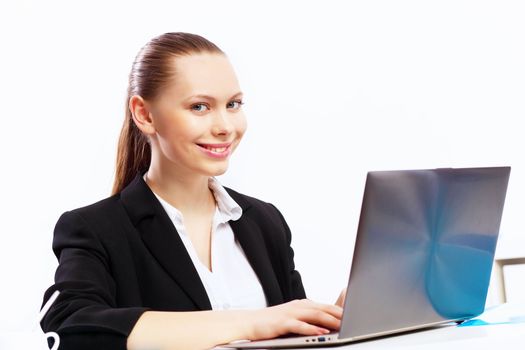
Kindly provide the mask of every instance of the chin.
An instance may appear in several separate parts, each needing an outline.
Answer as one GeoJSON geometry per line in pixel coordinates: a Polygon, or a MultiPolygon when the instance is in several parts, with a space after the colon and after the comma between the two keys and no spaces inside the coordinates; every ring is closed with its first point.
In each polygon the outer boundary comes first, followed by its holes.
{"type": "Polygon", "coordinates": [[[219,176],[224,174],[225,172],[226,174],[227,168],[226,166],[224,169],[221,169],[215,172],[212,176],[219,176]]]}
{"type": "Polygon", "coordinates": [[[227,163],[223,165],[216,165],[218,166],[208,168],[206,172],[208,176],[218,176],[222,175],[226,172],[228,168],[228,164],[227,163]]]}

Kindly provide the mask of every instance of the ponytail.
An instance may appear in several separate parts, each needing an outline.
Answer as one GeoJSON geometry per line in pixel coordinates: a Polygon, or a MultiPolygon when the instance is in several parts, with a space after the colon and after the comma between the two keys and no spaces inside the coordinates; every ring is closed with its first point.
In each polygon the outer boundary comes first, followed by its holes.
{"type": "Polygon", "coordinates": [[[127,105],[126,107],[125,119],[121,131],[117,148],[116,170],[112,193],[115,194],[119,192],[130,183],[139,172],[144,172],[148,169],[151,159],[151,151],[150,146],[146,137],[135,125],[132,119],[131,113],[127,105]]]}

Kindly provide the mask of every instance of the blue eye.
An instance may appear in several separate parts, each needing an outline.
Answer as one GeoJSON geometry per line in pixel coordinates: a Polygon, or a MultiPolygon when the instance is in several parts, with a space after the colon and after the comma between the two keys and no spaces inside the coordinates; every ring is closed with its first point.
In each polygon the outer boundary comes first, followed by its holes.
{"type": "Polygon", "coordinates": [[[195,104],[191,106],[191,109],[196,111],[198,112],[202,112],[209,108],[204,104],[200,103],[197,104],[195,104]],[[204,109],[202,108],[200,107],[204,107],[204,109]]]}
{"type": "Polygon", "coordinates": [[[228,103],[227,107],[230,108],[236,109],[240,109],[241,107],[244,103],[240,100],[236,100],[228,103]]]}

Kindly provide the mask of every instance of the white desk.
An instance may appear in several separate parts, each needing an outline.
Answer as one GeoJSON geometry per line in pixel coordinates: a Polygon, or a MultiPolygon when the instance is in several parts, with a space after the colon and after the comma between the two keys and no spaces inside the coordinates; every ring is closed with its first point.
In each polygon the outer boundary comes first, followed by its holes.
{"type": "Polygon", "coordinates": [[[486,321],[489,325],[467,326],[442,326],[432,329],[360,342],[352,343],[334,348],[335,349],[350,349],[354,350],[367,349],[417,349],[464,350],[468,349],[481,350],[488,349],[492,350],[525,349],[525,305],[517,305],[505,304],[486,311],[486,312],[475,319],[486,321]]]}
{"type": "Polygon", "coordinates": [[[451,326],[417,332],[409,334],[396,336],[347,345],[338,348],[343,349],[421,349],[460,350],[473,349],[477,350],[488,349],[486,350],[518,349],[523,350],[525,347],[525,323],[514,324],[460,327],[451,326]]]}

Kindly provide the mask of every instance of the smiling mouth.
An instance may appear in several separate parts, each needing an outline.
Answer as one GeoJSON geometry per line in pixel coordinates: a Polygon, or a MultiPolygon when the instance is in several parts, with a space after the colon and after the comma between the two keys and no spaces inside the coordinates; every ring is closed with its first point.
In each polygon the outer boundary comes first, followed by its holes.
{"type": "Polygon", "coordinates": [[[223,154],[229,150],[231,145],[232,144],[211,145],[213,144],[196,144],[200,147],[207,151],[218,155],[223,154]]]}

